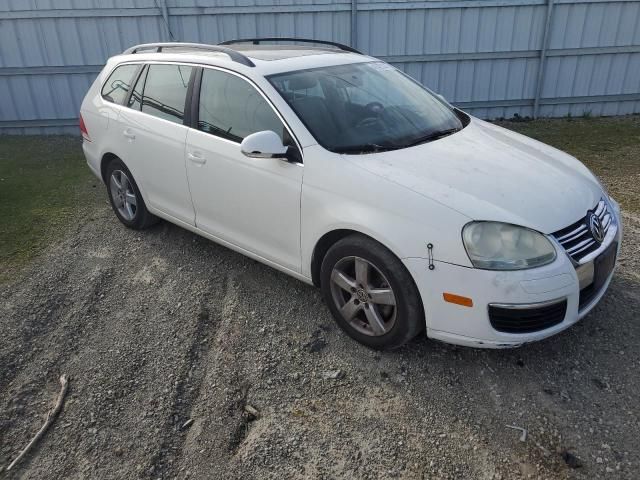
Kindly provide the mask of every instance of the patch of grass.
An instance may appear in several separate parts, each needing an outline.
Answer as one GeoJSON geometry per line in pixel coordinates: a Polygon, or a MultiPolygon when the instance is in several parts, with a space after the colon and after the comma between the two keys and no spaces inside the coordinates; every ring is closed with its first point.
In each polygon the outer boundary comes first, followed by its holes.
{"type": "Polygon", "coordinates": [[[6,281],[13,273],[36,255],[51,242],[59,238],[73,219],[77,219],[90,203],[96,204],[95,186],[98,182],[86,165],[79,137],[55,136],[0,136],[0,282],[6,281]]]}
{"type": "Polygon", "coordinates": [[[636,213],[640,212],[640,115],[623,117],[554,119],[547,119],[528,122],[517,122],[505,121],[498,124],[502,126],[544,142],[569,153],[579,159],[601,179],[610,193],[621,205],[624,209],[636,213]]]}

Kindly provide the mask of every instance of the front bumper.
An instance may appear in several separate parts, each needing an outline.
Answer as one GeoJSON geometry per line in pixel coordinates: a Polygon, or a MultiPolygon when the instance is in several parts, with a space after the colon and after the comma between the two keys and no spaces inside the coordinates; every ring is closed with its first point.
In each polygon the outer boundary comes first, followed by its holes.
{"type": "MultiPolygon", "coordinates": [[[[580,308],[580,281],[574,265],[567,255],[559,250],[558,258],[552,264],[531,270],[509,271],[490,271],[471,268],[435,261],[435,269],[429,271],[428,260],[420,258],[408,258],[403,260],[415,280],[423,300],[428,337],[454,344],[482,348],[509,348],[540,340],[556,334],[570,327],[589,313],[605,294],[614,272],[615,268],[594,296],[580,308]],[[534,305],[563,300],[567,301],[564,319],[550,327],[527,333],[509,333],[493,328],[489,315],[489,304],[521,305],[526,304],[534,305]],[[468,307],[446,302],[442,299],[444,291],[471,298],[474,305],[468,307]]],[[[619,212],[616,207],[617,232],[607,245],[617,241],[618,255],[621,244],[622,228],[619,212]]]]}

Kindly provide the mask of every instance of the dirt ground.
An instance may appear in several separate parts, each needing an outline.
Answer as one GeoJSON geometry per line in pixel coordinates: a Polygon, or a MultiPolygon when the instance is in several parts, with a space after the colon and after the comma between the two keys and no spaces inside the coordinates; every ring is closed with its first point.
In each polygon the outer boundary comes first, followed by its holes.
{"type": "Polygon", "coordinates": [[[492,351],[457,348],[421,338],[396,352],[378,353],[352,342],[335,325],[317,290],[164,221],[143,233],[122,228],[108,206],[104,188],[98,184],[91,209],[64,236],[11,281],[0,286],[0,470],[8,465],[40,427],[59,390],[58,378],[63,372],[72,378],[63,411],[34,451],[11,472],[0,472],[0,478],[73,478],[316,479],[448,478],[452,479],[573,478],[634,479],[640,477],[640,325],[637,318],[640,311],[640,216],[625,211],[625,238],[617,272],[605,298],[587,318],[561,335],[516,350],[492,351]],[[507,426],[526,428],[526,439],[520,440],[521,432],[507,426]]]}

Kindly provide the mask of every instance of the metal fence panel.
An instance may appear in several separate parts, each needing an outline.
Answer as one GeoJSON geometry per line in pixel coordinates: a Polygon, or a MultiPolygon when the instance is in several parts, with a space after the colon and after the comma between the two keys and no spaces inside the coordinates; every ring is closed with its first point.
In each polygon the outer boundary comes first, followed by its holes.
{"type": "Polygon", "coordinates": [[[138,43],[171,40],[216,43],[236,37],[287,36],[331,40],[354,45],[363,52],[385,59],[471,113],[484,118],[542,116],[618,115],[640,112],[640,0],[436,0],[424,1],[380,0],[4,0],[0,8],[0,133],[50,133],[77,132],[76,119],[82,97],[108,57],[138,43]]]}

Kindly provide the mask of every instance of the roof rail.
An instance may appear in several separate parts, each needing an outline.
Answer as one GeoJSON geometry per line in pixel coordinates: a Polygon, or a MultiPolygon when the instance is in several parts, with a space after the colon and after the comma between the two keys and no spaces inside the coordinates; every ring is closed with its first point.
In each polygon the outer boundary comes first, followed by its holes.
{"type": "Polygon", "coordinates": [[[215,52],[219,52],[228,55],[231,60],[249,67],[255,67],[255,64],[247,57],[238,51],[218,45],[214,45],[191,43],[167,42],[169,43],[154,43],[142,44],[131,47],[123,52],[123,54],[134,54],[144,50],[155,50],[155,52],[161,52],[166,49],[175,48],[179,48],[196,49],[215,52]]]}
{"type": "Polygon", "coordinates": [[[361,52],[349,46],[334,42],[320,40],[300,38],[284,37],[267,37],[263,38],[253,38],[229,40],[221,43],[218,45],[230,45],[240,43],[246,43],[250,42],[257,46],[262,42],[266,42],[285,41],[290,42],[313,43],[332,46],[341,50],[354,53],[361,54],[361,52]]]}

